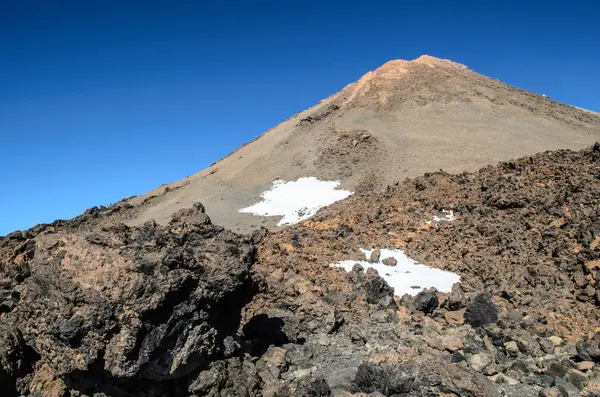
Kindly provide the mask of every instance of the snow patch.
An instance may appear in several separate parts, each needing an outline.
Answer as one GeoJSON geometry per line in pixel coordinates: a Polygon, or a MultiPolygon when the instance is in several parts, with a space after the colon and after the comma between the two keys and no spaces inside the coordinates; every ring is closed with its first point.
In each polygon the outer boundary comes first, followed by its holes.
{"type": "Polygon", "coordinates": [[[353,192],[346,190],[336,189],[340,185],[340,181],[321,181],[314,177],[304,177],[294,181],[287,182],[280,180],[274,182],[270,190],[261,193],[262,201],[253,205],[239,210],[239,212],[263,216],[284,216],[277,225],[280,226],[297,223],[313,216],[319,209],[327,206],[337,201],[344,199],[353,194],[353,192]]]}
{"type": "Polygon", "coordinates": [[[438,223],[436,222],[445,221],[451,222],[455,220],[455,217],[452,210],[448,211],[444,210],[442,210],[442,215],[441,217],[436,215],[434,215],[433,220],[428,221],[424,222],[427,224],[431,224],[433,222],[438,223]]]}
{"type": "MultiPolygon", "coordinates": [[[[394,290],[395,295],[400,296],[407,294],[414,296],[426,288],[434,287],[441,292],[451,292],[453,284],[460,282],[460,277],[454,273],[430,267],[419,263],[404,254],[403,250],[397,250],[381,249],[380,261],[373,263],[366,260],[362,261],[348,260],[343,261],[330,265],[333,267],[338,267],[342,268],[348,272],[352,270],[353,266],[358,263],[365,269],[370,268],[375,269],[378,273],[394,290]],[[387,258],[394,258],[398,263],[394,266],[383,265],[382,261],[387,258]]],[[[367,259],[371,257],[372,250],[361,249],[367,259]]]]}

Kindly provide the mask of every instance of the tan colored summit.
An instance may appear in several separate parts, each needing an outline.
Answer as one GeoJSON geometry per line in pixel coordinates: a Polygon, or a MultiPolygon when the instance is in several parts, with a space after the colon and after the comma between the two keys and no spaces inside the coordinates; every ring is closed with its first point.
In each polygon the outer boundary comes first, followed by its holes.
{"type": "Polygon", "coordinates": [[[311,108],[295,115],[201,172],[128,201],[136,207],[130,213],[128,223],[134,225],[152,219],[165,224],[174,212],[197,201],[202,202],[214,223],[236,230],[246,232],[261,225],[273,227],[280,218],[264,218],[237,212],[241,208],[257,202],[261,193],[276,179],[293,180],[305,176],[313,176],[323,180],[342,180],[342,187],[355,191],[378,190],[405,178],[441,169],[450,172],[473,171],[486,165],[546,150],[563,148],[580,149],[600,140],[600,115],[556,102],[546,97],[516,88],[479,74],[458,63],[429,56],[422,56],[412,61],[396,60],[389,62],[311,108]]]}

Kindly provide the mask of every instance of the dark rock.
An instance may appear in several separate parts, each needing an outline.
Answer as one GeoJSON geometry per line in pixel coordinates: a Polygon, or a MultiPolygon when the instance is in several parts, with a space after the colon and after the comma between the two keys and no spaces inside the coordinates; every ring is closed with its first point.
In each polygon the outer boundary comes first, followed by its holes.
{"type": "Polygon", "coordinates": [[[557,361],[553,361],[548,365],[548,369],[546,372],[547,375],[560,378],[564,377],[568,370],[565,366],[557,361]]]}
{"type": "Polygon", "coordinates": [[[554,377],[551,376],[546,374],[538,374],[534,376],[534,383],[542,387],[544,387],[549,388],[553,386],[554,382],[554,377]]]}
{"type": "Polygon", "coordinates": [[[559,378],[555,378],[555,385],[561,392],[563,396],[568,397],[576,397],[580,396],[580,392],[578,388],[569,382],[564,380],[564,379],[559,378]]]}
{"type": "Polygon", "coordinates": [[[75,315],[67,320],[61,322],[58,332],[61,339],[68,343],[72,344],[77,342],[77,340],[81,338],[83,332],[84,320],[83,318],[77,315],[75,315]]]}
{"type": "Polygon", "coordinates": [[[546,338],[541,338],[538,342],[542,351],[547,354],[553,354],[555,350],[555,346],[553,342],[550,340],[546,338]]]}
{"type": "Polygon", "coordinates": [[[594,361],[596,362],[600,360],[600,349],[597,344],[592,344],[583,340],[576,343],[576,348],[578,356],[582,361],[594,361]]]}
{"type": "Polygon", "coordinates": [[[253,244],[259,244],[268,234],[268,229],[265,229],[267,228],[261,226],[260,229],[253,231],[250,237],[250,242],[253,244]]]}
{"type": "Polygon", "coordinates": [[[456,351],[451,354],[450,359],[451,362],[456,363],[465,361],[465,358],[463,353],[459,351],[456,351]]]}
{"type": "Polygon", "coordinates": [[[578,370],[574,369],[570,369],[564,377],[565,380],[570,383],[577,387],[577,388],[581,390],[584,389],[587,384],[589,380],[589,379],[586,374],[585,374],[578,370]]]}
{"type": "Polygon", "coordinates": [[[465,318],[465,323],[469,324],[474,327],[481,327],[485,325],[497,323],[498,319],[498,310],[496,306],[493,302],[490,293],[480,293],[470,302],[466,310],[464,320],[465,318]]]}
{"type": "Polygon", "coordinates": [[[476,354],[480,352],[481,350],[478,346],[472,343],[467,343],[464,347],[463,349],[464,353],[469,354],[476,354]]]}
{"type": "Polygon", "coordinates": [[[521,360],[516,360],[510,368],[511,370],[516,372],[519,376],[519,378],[520,378],[528,374],[530,371],[526,363],[525,362],[521,360]]]}
{"type": "Polygon", "coordinates": [[[404,294],[400,299],[399,304],[401,304],[399,305],[408,309],[412,309],[412,296],[408,294],[404,294]]]}
{"type": "Polygon", "coordinates": [[[296,388],[295,397],[327,397],[331,396],[331,391],[327,383],[323,377],[319,377],[315,378],[310,378],[301,380],[296,388]]]}
{"type": "Polygon", "coordinates": [[[352,271],[348,273],[348,276],[350,280],[354,283],[361,283],[363,282],[365,277],[364,270],[363,266],[356,262],[353,266],[352,271]]]}
{"type": "Polygon", "coordinates": [[[369,363],[362,363],[359,367],[354,380],[354,385],[357,391],[368,393],[378,392],[387,395],[393,395],[401,393],[407,393],[411,391],[415,378],[414,373],[414,369],[410,366],[398,364],[394,365],[389,364],[385,365],[380,365],[369,363]]]}
{"type": "Polygon", "coordinates": [[[393,288],[389,286],[385,280],[373,269],[369,268],[366,273],[365,277],[364,286],[367,302],[371,304],[376,304],[381,299],[387,296],[393,296],[394,292],[393,288]]]}
{"type": "Polygon", "coordinates": [[[33,364],[38,358],[36,354],[25,343],[20,331],[13,326],[5,323],[0,323],[0,396],[13,397],[20,395],[17,389],[17,379],[32,371],[33,364]]]}
{"type": "Polygon", "coordinates": [[[426,314],[433,313],[438,306],[439,302],[437,295],[437,291],[434,289],[430,289],[419,292],[412,300],[412,304],[415,310],[422,312],[426,314]]]}
{"type": "Polygon", "coordinates": [[[202,203],[198,202],[194,202],[196,203],[193,203],[192,208],[197,211],[201,213],[205,213],[205,208],[202,203]]]}
{"type": "Polygon", "coordinates": [[[359,273],[365,272],[364,271],[364,267],[358,263],[357,263],[353,265],[352,272],[359,273]]]}

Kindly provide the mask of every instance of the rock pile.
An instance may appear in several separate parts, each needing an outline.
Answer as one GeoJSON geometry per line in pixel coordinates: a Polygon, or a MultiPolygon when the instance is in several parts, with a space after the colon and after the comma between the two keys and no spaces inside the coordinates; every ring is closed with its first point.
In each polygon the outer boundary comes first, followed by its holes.
{"type": "Polygon", "coordinates": [[[600,332],[598,328],[600,285],[600,145],[580,152],[562,151],[542,154],[483,169],[474,174],[451,175],[439,172],[408,180],[380,194],[361,194],[327,208],[312,219],[273,234],[264,229],[244,238],[212,224],[200,204],[177,213],[167,227],[148,222],[137,228],[106,222],[106,216],[121,207],[93,209],[72,221],[45,225],[0,239],[0,395],[5,396],[374,396],[593,396],[600,392],[600,332]],[[422,263],[461,274],[461,281],[447,294],[428,288],[415,296],[397,296],[376,271],[357,265],[349,272],[329,266],[346,258],[364,259],[360,247],[374,248],[370,261],[384,260],[377,248],[401,249],[422,263]],[[453,211],[455,219],[427,222],[445,211],[453,211]]]}

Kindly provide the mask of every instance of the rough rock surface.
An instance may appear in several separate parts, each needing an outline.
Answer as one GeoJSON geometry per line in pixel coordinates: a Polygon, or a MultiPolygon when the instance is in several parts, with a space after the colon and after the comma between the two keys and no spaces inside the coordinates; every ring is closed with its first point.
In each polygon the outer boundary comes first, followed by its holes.
{"type": "MultiPolygon", "coordinates": [[[[10,296],[10,302],[3,311],[0,332],[0,360],[3,364],[1,376],[16,375],[28,363],[21,360],[26,345],[35,350],[55,390],[54,394],[42,386],[42,395],[62,395],[69,389],[88,394],[101,393],[108,395],[167,395],[187,386],[184,380],[206,368],[214,361],[235,354],[234,340],[240,321],[241,308],[252,298],[255,286],[250,274],[251,266],[256,259],[256,249],[249,241],[210,223],[208,216],[199,209],[181,210],[166,228],[150,222],[140,227],[130,228],[123,225],[98,229],[86,225],[86,215],[69,223],[46,226],[30,232],[12,235],[2,241],[2,260],[0,271],[3,293],[10,296]]],[[[20,393],[33,392],[41,381],[34,376],[28,385],[14,387],[20,393]]]]}
{"type": "Polygon", "coordinates": [[[91,210],[72,221],[44,225],[0,239],[0,394],[8,396],[387,396],[590,396],[600,392],[599,272],[600,254],[600,145],[580,152],[561,151],[546,153],[485,168],[474,174],[451,175],[439,172],[408,180],[380,194],[368,193],[334,204],[310,220],[272,234],[265,229],[245,238],[211,224],[201,205],[178,212],[167,227],[150,222],[136,228],[107,222],[108,215],[120,210],[118,206],[91,210]],[[400,248],[422,263],[459,273],[462,280],[448,294],[429,289],[416,296],[393,297],[393,291],[375,271],[357,265],[348,273],[329,265],[339,260],[360,258],[359,248],[400,248]],[[455,220],[426,223],[443,210],[454,210],[455,220]]]}
{"type": "MultiPolygon", "coordinates": [[[[585,395],[600,389],[600,373],[593,364],[597,357],[600,285],[600,213],[596,202],[600,194],[600,144],[586,150],[549,152],[484,168],[477,173],[453,175],[440,171],[391,186],[383,194],[367,193],[336,203],[301,224],[267,236],[261,241],[256,272],[266,279],[268,288],[255,298],[246,311],[282,318],[281,328],[290,342],[313,348],[309,365],[313,375],[322,376],[334,390],[395,395],[393,391],[408,388],[409,380],[403,378],[401,364],[412,365],[414,373],[425,367],[439,382],[426,386],[416,380],[408,393],[415,395],[485,395],[534,396],[559,390],[560,395],[585,395]],[[438,302],[430,306],[424,296],[388,298],[371,294],[366,272],[358,265],[349,273],[329,266],[340,260],[361,258],[359,250],[380,248],[401,249],[421,263],[459,273],[462,282],[449,294],[437,293],[438,302]],[[446,385],[446,366],[465,375],[457,389],[446,385]],[[454,210],[455,221],[427,222],[444,210],[454,210]],[[371,379],[368,387],[357,387],[363,379],[371,379]],[[328,355],[317,354],[325,345],[328,355]],[[363,364],[377,366],[359,370],[363,364]]],[[[284,382],[294,367],[281,374],[277,381],[284,382]]]]}

